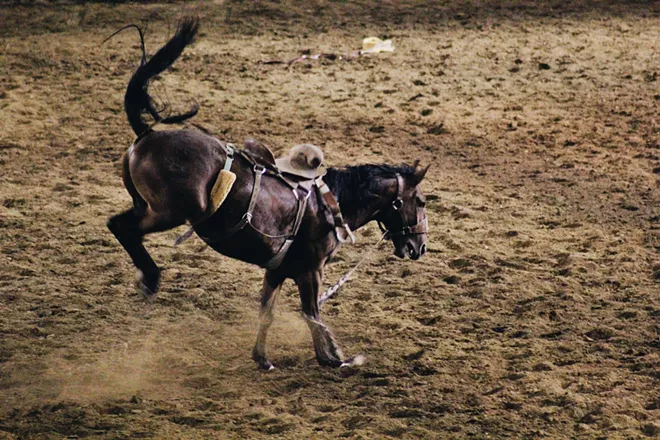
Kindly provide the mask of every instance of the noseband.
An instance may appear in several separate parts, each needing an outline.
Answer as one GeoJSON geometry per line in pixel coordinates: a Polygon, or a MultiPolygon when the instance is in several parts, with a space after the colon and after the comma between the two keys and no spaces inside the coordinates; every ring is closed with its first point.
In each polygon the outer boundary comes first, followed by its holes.
{"type": "Polygon", "coordinates": [[[402,196],[404,183],[403,178],[399,173],[396,173],[397,189],[396,199],[392,203],[392,208],[394,211],[399,213],[401,219],[402,229],[398,231],[391,231],[385,226],[383,222],[379,221],[378,222],[379,227],[387,239],[390,239],[394,236],[408,236],[424,234],[428,234],[428,220],[425,214],[422,220],[413,225],[408,225],[402,210],[404,202],[402,196]]]}

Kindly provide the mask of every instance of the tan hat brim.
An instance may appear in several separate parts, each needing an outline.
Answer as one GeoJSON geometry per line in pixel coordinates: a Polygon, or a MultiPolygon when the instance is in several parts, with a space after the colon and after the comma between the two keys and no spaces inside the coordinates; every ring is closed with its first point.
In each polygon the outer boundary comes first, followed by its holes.
{"type": "Polygon", "coordinates": [[[281,158],[277,158],[275,162],[278,169],[282,172],[294,175],[311,179],[316,178],[319,174],[321,168],[313,169],[306,169],[294,168],[291,164],[288,157],[283,157],[281,158]]]}

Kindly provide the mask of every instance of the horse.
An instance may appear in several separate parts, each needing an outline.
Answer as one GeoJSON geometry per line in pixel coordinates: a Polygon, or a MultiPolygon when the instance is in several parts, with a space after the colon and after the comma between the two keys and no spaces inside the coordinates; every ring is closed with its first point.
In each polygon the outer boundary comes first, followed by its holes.
{"type": "MultiPolygon", "coordinates": [[[[157,114],[147,90],[149,80],[169,67],[194,39],[198,26],[196,19],[184,19],[172,38],[147,62],[143,61],[130,79],[125,96],[125,111],[137,139],[122,157],[122,180],[134,203],[131,208],[109,219],[107,226],[130,256],[137,269],[137,285],[147,298],[153,298],[159,289],[160,270],[143,245],[144,236],[190,223],[199,237],[220,254],[266,268],[261,291],[260,324],[252,355],[259,368],[266,370],[274,368],[266,354],[266,340],[279,290],[285,279],[292,279],[298,287],[303,315],[311,331],[317,361],[321,366],[337,367],[361,364],[363,356],[345,357],[330,328],[323,323],[319,313],[319,291],[322,285],[324,267],[332,258],[342,243],[321,191],[315,186],[308,190],[288,185],[279,173],[250,151],[264,151],[261,145],[253,141],[246,142],[246,150],[239,150],[203,131],[188,128],[175,130],[153,130],[142,118],[143,113],[157,114]],[[236,180],[220,209],[210,215],[209,194],[220,172],[229,161],[236,180]],[[285,253],[280,252],[286,240],[290,243],[285,253]]],[[[428,169],[417,162],[412,165],[363,165],[328,168],[322,179],[338,202],[347,228],[356,230],[372,221],[377,221],[393,244],[396,257],[417,260],[426,252],[428,232],[424,195],[419,187],[428,169]]],[[[169,118],[155,117],[157,121],[181,121],[195,113],[191,112],[169,118]]]]}

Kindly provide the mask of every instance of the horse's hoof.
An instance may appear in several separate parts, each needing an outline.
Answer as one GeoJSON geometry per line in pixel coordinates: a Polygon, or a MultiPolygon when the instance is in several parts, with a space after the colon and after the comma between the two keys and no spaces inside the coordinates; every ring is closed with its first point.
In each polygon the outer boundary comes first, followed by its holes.
{"type": "Polygon", "coordinates": [[[317,358],[318,363],[322,366],[325,366],[335,368],[350,367],[363,365],[366,361],[366,357],[362,355],[357,355],[347,359],[342,360],[334,359],[323,359],[317,358]]]}
{"type": "Polygon", "coordinates": [[[136,275],[136,284],[138,289],[145,299],[151,302],[155,299],[157,295],[158,283],[158,279],[149,282],[142,271],[138,269],[136,275]]]}
{"type": "Polygon", "coordinates": [[[363,365],[366,361],[366,357],[363,355],[357,355],[353,357],[343,361],[340,366],[340,368],[345,367],[350,367],[359,366],[363,365]]]}
{"type": "Polygon", "coordinates": [[[275,369],[275,368],[271,362],[269,361],[264,361],[262,362],[258,362],[258,368],[263,371],[271,371],[275,369]]]}
{"type": "Polygon", "coordinates": [[[343,366],[344,363],[345,362],[337,359],[325,359],[317,358],[317,361],[320,366],[334,368],[338,368],[343,366]]]}

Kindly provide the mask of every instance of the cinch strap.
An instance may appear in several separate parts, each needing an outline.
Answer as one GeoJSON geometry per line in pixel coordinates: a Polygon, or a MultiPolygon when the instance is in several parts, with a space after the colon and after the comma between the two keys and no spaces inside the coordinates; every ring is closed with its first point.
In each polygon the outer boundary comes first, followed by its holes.
{"type": "Polygon", "coordinates": [[[281,264],[289,249],[295,239],[302,222],[310,193],[308,191],[303,197],[299,197],[294,189],[293,191],[298,201],[297,205],[298,207],[296,217],[291,234],[289,236],[282,245],[276,254],[267,262],[262,266],[270,271],[276,268],[281,264]]]}
{"type": "Polygon", "coordinates": [[[238,223],[223,234],[223,238],[227,238],[232,235],[243,229],[246,225],[250,223],[253,215],[253,213],[260,190],[262,176],[267,171],[262,165],[255,165],[253,169],[254,171],[254,183],[248,208],[246,212],[238,223]]]}

